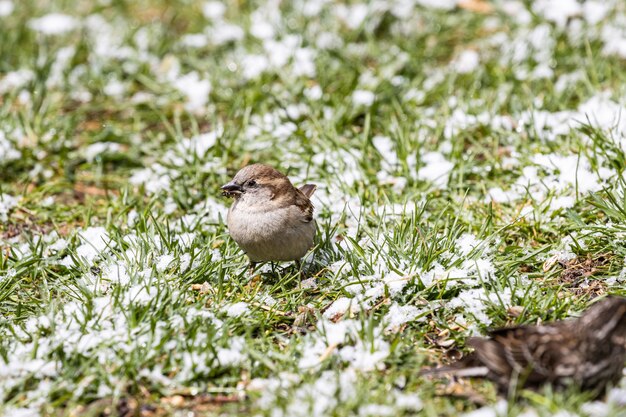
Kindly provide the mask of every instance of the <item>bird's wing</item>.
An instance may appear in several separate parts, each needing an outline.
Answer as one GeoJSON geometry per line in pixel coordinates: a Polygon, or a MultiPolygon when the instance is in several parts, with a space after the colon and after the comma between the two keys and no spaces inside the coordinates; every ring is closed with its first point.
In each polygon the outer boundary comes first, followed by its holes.
{"type": "Polygon", "coordinates": [[[522,326],[499,330],[491,332],[491,340],[500,346],[505,358],[511,369],[524,377],[527,384],[531,385],[551,381],[570,376],[575,373],[575,367],[568,366],[569,358],[577,354],[577,338],[572,335],[572,322],[565,321],[550,325],[542,326],[522,326]]]}
{"type": "Polygon", "coordinates": [[[578,332],[583,332],[587,333],[589,328],[595,330],[589,335],[597,340],[597,344],[604,344],[609,343],[609,341],[620,327],[623,328],[624,324],[624,318],[626,314],[626,299],[619,297],[608,297],[592,305],[580,318],[576,324],[579,328],[578,332]]]}
{"type": "Polygon", "coordinates": [[[312,221],[313,219],[314,206],[309,198],[314,192],[316,188],[316,186],[312,184],[306,184],[296,190],[298,191],[295,194],[295,199],[294,204],[302,211],[304,215],[302,221],[307,223],[312,221]]]}
{"type": "Polygon", "coordinates": [[[557,369],[563,360],[557,356],[566,352],[572,346],[567,346],[561,334],[559,327],[545,326],[519,326],[494,330],[489,333],[488,337],[475,337],[467,339],[467,345],[474,349],[473,353],[459,361],[448,366],[423,371],[421,375],[438,374],[449,374],[460,377],[486,377],[498,383],[501,389],[507,390],[510,384],[515,382],[534,387],[538,386],[545,382],[552,381],[563,375],[557,369]],[[564,347],[557,346],[564,343],[564,347]]]}
{"type": "Polygon", "coordinates": [[[491,339],[485,338],[474,337],[467,340],[467,344],[475,349],[474,351],[478,361],[484,366],[488,368],[490,372],[500,377],[507,377],[512,373],[513,369],[511,362],[508,358],[508,354],[505,348],[505,346],[491,339]]]}

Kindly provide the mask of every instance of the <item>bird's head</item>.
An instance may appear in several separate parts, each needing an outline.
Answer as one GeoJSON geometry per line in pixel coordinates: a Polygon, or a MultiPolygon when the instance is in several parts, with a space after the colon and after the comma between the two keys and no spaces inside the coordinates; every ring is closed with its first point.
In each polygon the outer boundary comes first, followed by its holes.
{"type": "Polygon", "coordinates": [[[243,168],[235,175],[231,181],[221,187],[223,195],[237,199],[244,199],[249,203],[253,203],[258,204],[270,201],[285,194],[292,193],[294,188],[287,177],[272,167],[264,164],[253,164],[243,168]]]}

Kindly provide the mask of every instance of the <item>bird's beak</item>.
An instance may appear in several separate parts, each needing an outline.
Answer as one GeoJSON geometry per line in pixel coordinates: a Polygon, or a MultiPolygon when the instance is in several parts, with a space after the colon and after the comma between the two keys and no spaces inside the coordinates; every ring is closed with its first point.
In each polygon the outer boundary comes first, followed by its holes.
{"type": "Polygon", "coordinates": [[[231,181],[221,187],[222,193],[223,195],[231,197],[234,196],[239,195],[243,193],[243,189],[241,185],[236,184],[236,183],[231,181]]]}

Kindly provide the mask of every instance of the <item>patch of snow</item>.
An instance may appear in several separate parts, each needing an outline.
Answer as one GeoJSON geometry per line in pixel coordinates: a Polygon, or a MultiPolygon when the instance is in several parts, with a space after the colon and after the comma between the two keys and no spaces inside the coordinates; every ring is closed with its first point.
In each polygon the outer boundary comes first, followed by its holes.
{"type": "MultiPolygon", "coordinates": [[[[416,319],[423,311],[414,306],[408,305],[404,305],[402,306],[397,303],[393,303],[390,307],[388,312],[385,316],[384,321],[387,323],[386,330],[390,331],[394,331],[398,329],[403,325],[416,319]]],[[[422,322],[426,318],[421,318],[417,320],[422,322]]]]}
{"type": "Polygon", "coordinates": [[[183,155],[187,155],[191,153],[201,158],[206,156],[208,151],[217,143],[217,139],[222,135],[222,128],[216,129],[216,130],[194,136],[189,139],[185,138],[181,140],[177,147],[178,151],[183,155]]]}
{"type": "Polygon", "coordinates": [[[208,41],[212,44],[218,46],[224,45],[231,42],[237,42],[243,39],[245,35],[244,30],[239,26],[231,23],[223,22],[219,22],[208,28],[205,31],[208,41]]]}
{"type": "Polygon", "coordinates": [[[226,6],[223,2],[217,1],[208,1],[203,4],[202,8],[202,12],[204,16],[208,19],[213,20],[218,20],[222,19],[226,11],[226,6]]]}
{"type": "Polygon", "coordinates": [[[457,6],[458,0],[416,0],[417,4],[424,7],[437,9],[448,10],[452,10],[457,6]]]}
{"type": "Polygon", "coordinates": [[[74,30],[79,27],[80,23],[76,18],[65,14],[57,13],[51,13],[41,17],[32,19],[28,23],[28,27],[37,32],[47,35],[60,35],[74,30]]]}
{"type": "Polygon", "coordinates": [[[477,52],[473,50],[464,50],[452,61],[451,65],[452,69],[458,73],[462,74],[466,74],[472,72],[479,67],[480,62],[480,58],[477,52]]]}
{"type": "Polygon", "coordinates": [[[121,144],[114,142],[97,142],[88,146],[84,149],[83,153],[85,157],[88,162],[92,162],[100,155],[104,153],[116,153],[121,151],[121,144]]]}
{"type": "MultiPolygon", "coordinates": [[[[102,255],[107,248],[112,242],[104,227],[90,227],[79,232],[78,236],[81,243],[76,249],[75,252],[78,258],[90,265],[95,259],[102,255]]],[[[69,266],[73,266],[73,260],[68,256],[61,261],[61,265],[69,266]]]]}
{"type": "Polygon", "coordinates": [[[34,79],[34,72],[29,69],[21,69],[19,70],[13,71],[6,73],[0,81],[0,92],[2,94],[17,90],[21,88],[34,79]]]}
{"type": "Polygon", "coordinates": [[[380,404],[366,404],[368,405],[363,405],[359,407],[358,415],[361,417],[372,417],[370,416],[379,417],[392,416],[396,415],[396,411],[392,406],[380,404]]]}
{"type": "Polygon", "coordinates": [[[4,17],[8,16],[12,14],[14,10],[14,3],[10,0],[0,0],[0,17],[4,17]]]}
{"type": "Polygon", "coordinates": [[[346,314],[350,310],[355,308],[354,305],[355,304],[353,299],[345,297],[341,297],[336,300],[324,311],[323,316],[328,319],[333,320],[337,319],[346,314]]]}
{"type": "Polygon", "coordinates": [[[9,139],[7,139],[4,132],[0,131],[0,164],[7,162],[13,161],[19,159],[22,155],[22,154],[9,139]]]}
{"type": "Polygon", "coordinates": [[[580,16],[583,10],[581,4],[576,0],[561,0],[557,1],[547,0],[536,0],[532,6],[534,12],[547,20],[555,23],[560,29],[564,29],[569,18],[580,16]]]}
{"type": "Polygon", "coordinates": [[[0,194],[0,221],[5,222],[8,220],[8,215],[10,211],[18,205],[19,199],[18,197],[15,197],[8,194],[0,194]]]}
{"type": "Polygon", "coordinates": [[[175,259],[173,255],[169,254],[164,254],[159,257],[157,261],[156,266],[157,271],[162,272],[166,270],[174,260],[175,259]]]}
{"type": "Polygon", "coordinates": [[[374,93],[370,91],[364,90],[355,90],[352,95],[352,101],[355,106],[370,107],[374,102],[376,97],[374,93]]]}
{"type": "Polygon", "coordinates": [[[241,66],[243,73],[244,78],[249,80],[257,78],[263,73],[269,69],[270,65],[269,60],[263,55],[255,54],[245,55],[242,61],[241,66]]]}
{"type": "Polygon", "coordinates": [[[400,409],[414,411],[420,411],[423,407],[423,402],[417,394],[413,393],[404,393],[400,391],[396,391],[393,396],[395,406],[400,409]]]}
{"type": "Polygon", "coordinates": [[[448,161],[440,152],[428,152],[422,156],[421,160],[424,165],[417,172],[417,179],[431,181],[436,188],[445,188],[448,183],[450,173],[454,167],[454,163],[448,161]]]}
{"type": "Polygon", "coordinates": [[[171,82],[174,87],[186,97],[185,108],[191,112],[199,112],[204,111],[209,99],[209,94],[212,88],[210,80],[202,79],[196,71],[193,71],[189,73],[175,78],[171,82]]]}
{"type": "Polygon", "coordinates": [[[456,241],[456,246],[458,250],[461,255],[466,256],[482,243],[476,236],[470,233],[466,233],[459,237],[456,241]]]}
{"type": "Polygon", "coordinates": [[[303,93],[309,100],[316,101],[321,99],[323,95],[323,91],[319,85],[315,85],[311,87],[304,90],[303,93]]]}
{"type": "Polygon", "coordinates": [[[582,3],[582,17],[590,24],[594,25],[603,21],[608,14],[611,6],[608,2],[597,0],[588,0],[582,3]]]}
{"type": "Polygon", "coordinates": [[[239,317],[247,315],[249,312],[249,307],[247,303],[243,302],[238,302],[228,306],[225,308],[225,312],[228,317],[239,317]]]}
{"type": "Polygon", "coordinates": [[[398,159],[395,149],[394,143],[388,136],[377,135],[372,138],[372,142],[377,151],[379,152],[386,166],[396,166],[398,159]]]}
{"type": "Polygon", "coordinates": [[[469,413],[465,413],[460,416],[464,417],[502,417],[507,415],[508,405],[506,400],[500,399],[495,405],[485,406],[469,413]]]}

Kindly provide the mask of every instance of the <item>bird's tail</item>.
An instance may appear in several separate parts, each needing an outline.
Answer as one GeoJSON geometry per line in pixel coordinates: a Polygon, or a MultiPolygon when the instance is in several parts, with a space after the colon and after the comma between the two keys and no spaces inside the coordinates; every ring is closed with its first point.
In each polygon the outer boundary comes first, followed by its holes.
{"type": "Polygon", "coordinates": [[[315,184],[303,184],[299,189],[306,197],[310,198],[314,193],[317,187],[315,184]]]}

